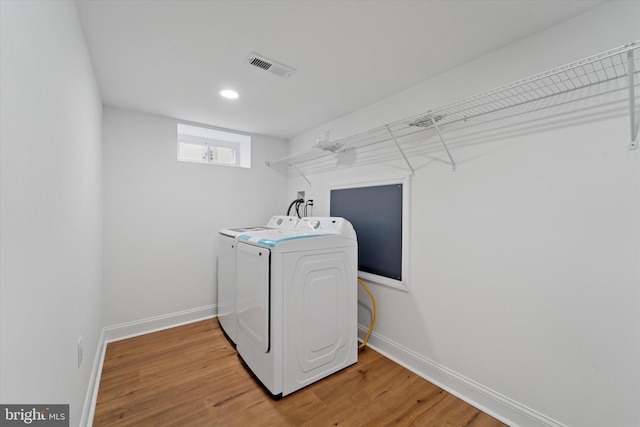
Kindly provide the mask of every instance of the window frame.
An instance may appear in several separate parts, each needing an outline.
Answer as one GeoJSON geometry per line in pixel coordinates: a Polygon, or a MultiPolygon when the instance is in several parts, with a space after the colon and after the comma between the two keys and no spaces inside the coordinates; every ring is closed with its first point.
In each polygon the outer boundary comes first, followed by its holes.
{"type": "Polygon", "coordinates": [[[245,134],[211,128],[193,124],[181,123],[177,123],[177,136],[176,140],[177,160],[181,162],[249,168],[251,167],[251,136],[245,134]],[[199,145],[204,147],[204,155],[202,159],[197,159],[181,157],[181,144],[186,144],[199,145]],[[231,150],[235,161],[231,162],[220,161],[213,158],[213,149],[217,148],[231,150]]]}
{"type": "Polygon", "coordinates": [[[240,167],[241,161],[240,143],[237,142],[225,141],[209,138],[184,134],[178,134],[178,160],[185,162],[211,164],[215,164],[240,167]],[[180,143],[186,143],[206,146],[205,154],[205,158],[201,161],[186,159],[180,157],[180,143]],[[234,154],[234,162],[224,162],[211,159],[211,148],[224,148],[231,149],[234,154]]]}

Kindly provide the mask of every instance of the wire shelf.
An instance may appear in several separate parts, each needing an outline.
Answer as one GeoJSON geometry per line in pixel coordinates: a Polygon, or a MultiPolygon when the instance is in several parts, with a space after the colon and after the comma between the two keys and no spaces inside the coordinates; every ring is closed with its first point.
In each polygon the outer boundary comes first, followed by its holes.
{"type": "Polygon", "coordinates": [[[455,170],[455,164],[442,135],[449,131],[485,123],[489,125],[497,121],[572,103],[620,91],[628,91],[631,122],[631,148],[637,148],[637,120],[635,112],[635,86],[639,86],[640,54],[633,52],[640,48],[640,40],[497,88],[420,114],[332,141],[321,141],[311,149],[266,163],[284,173],[299,173],[308,181],[306,175],[327,171],[341,166],[339,156],[350,150],[358,150],[358,163],[382,161],[403,158],[413,173],[409,157],[419,149],[415,141],[422,141],[422,150],[445,150],[455,170]],[[437,134],[442,145],[437,142],[424,144],[425,139],[437,134]]]}

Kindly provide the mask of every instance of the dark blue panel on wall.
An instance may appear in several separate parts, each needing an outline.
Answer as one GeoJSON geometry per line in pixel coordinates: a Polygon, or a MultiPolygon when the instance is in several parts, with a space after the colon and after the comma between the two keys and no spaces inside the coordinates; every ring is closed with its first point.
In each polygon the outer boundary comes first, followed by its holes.
{"type": "Polygon", "coordinates": [[[347,219],[352,223],[357,234],[358,242],[359,270],[365,272],[397,280],[402,280],[402,203],[403,191],[402,184],[385,185],[331,190],[330,197],[330,215],[347,219]]]}

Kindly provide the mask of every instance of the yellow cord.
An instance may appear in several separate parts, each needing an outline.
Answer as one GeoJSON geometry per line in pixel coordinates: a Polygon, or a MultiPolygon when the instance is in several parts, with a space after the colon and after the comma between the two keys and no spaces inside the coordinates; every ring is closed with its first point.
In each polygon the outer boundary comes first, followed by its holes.
{"type": "Polygon", "coordinates": [[[357,278],[358,282],[362,285],[371,298],[373,306],[373,318],[371,324],[367,333],[362,343],[359,348],[360,350],[364,349],[366,345],[370,335],[375,325],[376,321],[377,313],[376,302],[374,297],[370,290],[360,278],[357,278]]]}

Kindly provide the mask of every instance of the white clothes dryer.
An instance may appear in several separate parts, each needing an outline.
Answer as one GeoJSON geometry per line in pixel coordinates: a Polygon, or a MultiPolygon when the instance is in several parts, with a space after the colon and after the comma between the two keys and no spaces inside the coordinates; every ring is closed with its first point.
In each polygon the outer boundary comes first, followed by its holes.
{"type": "Polygon", "coordinates": [[[231,227],[225,228],[219,231],[219,249],[217,271],[217,282],[218,286],[217,293],[217,300],[218,320],[224,332],[235,345],[236,341],[236,251],[237,245],[236,238],[241,234],[253,231],[272,229],[293,229],[298,222],[298,218],[293,216],[273,216],[266,225],[254,226],[231,227]]]}
{"type": "Polygon", "coordinates": [[[352,225],[344,218],[302,218],[293,230],[267,230],[245,233],[238,236],[237,269],[237,347],[239,356],[274,396],[284,396],[357,362],[357,238],[352,225]]]}

